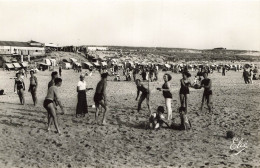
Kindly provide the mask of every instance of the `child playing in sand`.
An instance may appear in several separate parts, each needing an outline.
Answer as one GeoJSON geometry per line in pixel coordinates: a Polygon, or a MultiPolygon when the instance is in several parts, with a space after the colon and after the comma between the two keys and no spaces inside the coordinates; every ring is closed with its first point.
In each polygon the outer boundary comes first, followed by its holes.
{"type": "Polygon", "coordinates": [[[139,112],[141,108],[141,105],[145,98],[146,100],[149,112],[150,112],[151,115],[151,112],[149,102],[150,93],[149,89],[145,88],[143,84],[141,83],[140,79],[136,79],[135,83],[136,81],[137,91],[137,95],[136,99],[137,101],[140,93],[141,91],[142,93],[139,100],[138,105],[138,109],[137,111],[139,112]]]}
{"type": "Polygon", "coordinates": [[[181,122],[180,129],[185,130],[187,130],[191,128],[191,124],[187,117],[187,115],[185,107],[180,107],[179,109],[180,119],[181,117],[181,122]]]}
{"type": "Polygon", "coordinates": [[[164,107],[163,106],[159,106],[157,109],[157,112],[155,112],[152,114],[151,115],[149,119],[150,127],[152,129],[159,129],[164,123],[168,126],[166,127],[169,127],[168,123],[165,121],[164,120],[165,117],[163,115],[164,111],[164,107]]]}
{"type": "Polygon", "coordinates": [[[47,110],[48,114],[48,131],[50,131],[50,127],[53,121],[56,129],[59,134],[61,133],[59,129],[58,124],[56,113],[56,104],[54,102],[55,99],[57,103],[60,107],[63,113],[65,113],[64,109],[59,98],[58,89],[58,87],[60,87],[62,83],[62,79],[60,78],[56,78],[55,77],[54,82],[55,85],[50,87],[48,90],[47,95],[44,101],[43,105],[46,110],[47,110]]]}

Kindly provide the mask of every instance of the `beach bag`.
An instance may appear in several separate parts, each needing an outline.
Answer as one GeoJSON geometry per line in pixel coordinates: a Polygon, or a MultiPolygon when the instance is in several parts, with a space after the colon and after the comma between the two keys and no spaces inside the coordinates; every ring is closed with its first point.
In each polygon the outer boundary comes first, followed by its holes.
{"type": "Polygon", "coordinates": [[[0,90],[0,95],[4,95],[4,90],[0,90]]]}
{"type": "Polygon", "coordinates": [[[187,130],[191,129],[191,123],[187,116],[187,114],[180,113],[182,114],[180,114],[181,120],[181,126],[182,130],[187,130]]]}

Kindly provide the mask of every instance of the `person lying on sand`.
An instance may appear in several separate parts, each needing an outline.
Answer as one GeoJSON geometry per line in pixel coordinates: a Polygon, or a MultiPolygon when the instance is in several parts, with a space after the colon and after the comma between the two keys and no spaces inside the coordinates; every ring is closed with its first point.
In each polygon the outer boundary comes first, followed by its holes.
{"type": "Polygon", "coordinates": [[[59,129],[58,124],[56,112],[56,103],[55,105],[54,100],[56,100],[61,109],[64,114],[65,112],[65,111],[61,102],[59,98],[58,89],[62,84],[62,80],[61,78],[57,78],[55,79],[54,80],[55,86],[51,86],[48,90],[47,95],[44,101],[43,105],[46,110],[47,110],[48,114],[48,131],[50,131],[50,127],[53,121],[56,129],[59,134],[61,133],[59,129]]]}
{"type": "Polygon", "coordinates": [[[95,120],[96,124],[98,120],[99,107],[101,104],[101,108],[103,107],[105,111],[104,110],[103,116],[102,125],[106,125],[106,114],[108,110],[107,103],[106,89],[107,85],[107,79],[108,73],[104,73],[102,74],[101,75],[101,79],[98,83],[96,87],[95,95],[94,96],[94,100],[96,109],[95,118],[95,120]]]}
{"type": "Polygon", "coordinates": [[[204,73],[203,76],[204,78],[201,83],[201,87],[205,88],[204,89],[204,93],[203,94],[201,106],[200,110],[202,111],[203,107],[203,104],[205,100],[207,101],[207,105],[208,107],[209,113],[211,113],[212,107],[212,80],[208,78],[208,74],[206,73],[204,73]]]}
{"type": "Polygon", "coordinates": [[[157,109],[157,111],[152,114],[151,115],[149,119],[149,125],[151,129],[157,129],[161,128],[163,124],[166,124],[168,128],[169,126],[168,124],[165,120],[164,122],[165,117],[163,115],[164,111],[164,107],[163,106],[159,106],[157,109]]]}
{"type": "Polygon", "coordinates": [[[151,115],[151,112],[149,102],[150,92],[148,88],[145,88],[143,84],[142,84],[140,79],[136,79],[135,83],[136,81],[137,91],[137,95],[136,100],[137,102],[139,95],[141,91],[142,93],[138,102],[138,107],[137,111],[140,112],[142,102],[143,102],[145,98],[146,100],[146,104],[147,102],[148,109],[151,115]]]}

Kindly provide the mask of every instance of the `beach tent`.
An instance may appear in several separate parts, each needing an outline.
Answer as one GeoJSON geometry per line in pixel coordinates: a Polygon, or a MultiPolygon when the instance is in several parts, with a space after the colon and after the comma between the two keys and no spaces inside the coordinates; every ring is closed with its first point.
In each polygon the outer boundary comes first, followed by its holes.
{"type": "Polygon", "coordinates": [[[75,65],[79,67],[81,67],[81,64],[77,62],[74,62],[75,65]]]}
{"type": "Polygon", "coordinates": [[[172,67],[168,64],[165,64],[166,69],[167,68],[168,68],[172,67]]]}
{"type": "Polygon", "coordinates": [[[14,68],[16,69],[20,69],[21,67],[19,63],[13,63],[14,68]]]}
{"type": "Polygon", "coordinates": [[[99,66],[101,65],[97,62],[93,63],[94,66],[99,66]]]}
{"type": "Polygon", "coordinates": [[[56,66],[57,64],[57,63],[56,59],[50,59],[52,66],[56,66]]]}
{"type": "Polygon", "coordinates": [[[85,69],[89,69],[93,67],[93,65],[89,62],[83,62],[82,64],[82,68],[85,69]]]}
{"type": "Polygon", "coordinates": [[[69,59],[73,62],[77,62],[77,59],[73,58],[71,58],[69,59]]]}
{"type": "Polygon", "coordinates": [[[24,63],[20,63],[20,64],[23,68],[28,67],[28,62],[22,62],[24,63]]]}
{"type": "Polygon", "coordinates": [[[101,62],[102,67],[103,66],[107,66],[107,63],[105,62],[101,62]]]}
{"type": "Polygon", "coordinates": [[[13,64],[9,63],[6,63],[6,66],[8,70],[14,69],[15,68],[13,64]]]}
{"type": "Polygon", "coordinates": [[[45,63],[38,63],[39,70],[40,69],[42,69],[44,72],[47,68],[48,70],[49,65],[45,63]]]}
{"type": "Polygon", "coordinates": [[[46,64],[50,66],[51,64],[51,60],[49,59],[45,59],[45,64],[46,64]]]}
{"type": "Polygon", "coordinates": [[[71,69],[72,67],[72,65],[71,64],[67,62],[63,62],[62,65],[62,69],[71,69]]]}

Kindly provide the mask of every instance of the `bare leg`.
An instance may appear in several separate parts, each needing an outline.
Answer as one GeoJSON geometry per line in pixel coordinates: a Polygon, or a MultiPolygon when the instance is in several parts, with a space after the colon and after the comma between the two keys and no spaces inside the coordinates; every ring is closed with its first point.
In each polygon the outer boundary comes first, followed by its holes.
{"type": "Polygon", "coordinates": [[[95,103],[96,108],[95,119],[96,124],[97,123],[99,111],[99,104],[97,103],[95,103]]]}
{"type": "Polygon", "coordinates": [[[104,109],[103,117],[102,121],[102,125],[106,125],[106,114],[108,110],[108,108],[106,104],[102,101],[100,103],[101,107],[105,108],[104,109]]]}
{"type": "Polygon", "coordinates": [[[150,95],[148,94],[146,98],[146,104],[147,102],[148,109],[150,113],[151,116],[151,112],[149,103],[149,99],[150,95]]]}
{"type": "Polygon", "coordinates": [[[138,105],[138,113],[140,111],[142,102],[143,102],[146,97],[142,94],[139,100],[138,105]]]}
{"type": "Polygon", "coordinates": [[[180,99],[181,107],[187,107],[183,105],[185,105],[185,95],[184,94],[180,94],[180,99]]]}
{"type": "Polygon", "coordinates": [[[188,96],[186,93],[184,96],[185,103],[186,115],[188,111],[187,109],[189,107],[187,106],[188,96]]]}
{"type": "Polygon", "coordinates": [[[202,112],[204,101],[205,97],[203,93],[202,101],[200,109],[201,113],[202,112]]]}
{"type": "Polygon", "coordinates": [[[58,124],[56,113],[55,107],[54,107],[53,103],[50,103],[48,106],[48,108],[50,113],[50,117],[53,119],[55,127],[58,133],[61,133],[59,129],[58,124]]]}

